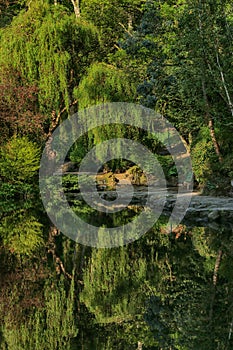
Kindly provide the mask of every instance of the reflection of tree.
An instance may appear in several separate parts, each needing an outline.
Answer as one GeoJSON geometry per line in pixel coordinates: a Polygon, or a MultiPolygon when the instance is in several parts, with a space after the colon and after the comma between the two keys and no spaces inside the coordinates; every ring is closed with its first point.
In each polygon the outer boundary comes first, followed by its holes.
{"type": "Polygon", "coordinates": [[[105,249],[93,250],[92,255],[87,268],[84,274],[84,290],[82,291],[81,298],[89,308],[95,315],[98,322],[103,323],[116,322],[120,322],[132,319],[138,306],[139,306],[142,298],[141,292],[145,277],[146,269],[145,261],[143,259],[137,260],[131,260],[127,251],[127,248],[110,249],[105,249]]]}
{"type": "Polygon", "coordinates": [[[84,288],[80,297],[82,302],[84,302],[89,311],[93,313],[95,317],[95,321],[99,324],[101,334],[98,338],[103,349],[128,349],[137,348],[138,340],[150,346],[154,341],[151,333],[143,318],[144,310],[144,300],[148,291],[146,278],[147,272],[146,260],[141,253],[131,251],[128,246],[115,249],[94,249],[83,276],[84,280],[84,288]]]}
{"type": "Polygon", "coordinates": [[[4,246],[6,248],[13,253],[18,256],[26,255],[31,257],[37,249],[43,245],[42,226],[34,216],[26,210],[22,209],[12,213],[2,218],[0,228],[1,239],[4,246]]]}
{"type": "Polygon", "coordinates": [[[225,240],[229,241],[229,235],[224,239],[214,233],[198,227],[189,231],[183,226],[179,234],[164,235],[158,223],[153,230],[139,240],[126,247],[108,250],[103,249],[93,250],[84,273],[84,288],[81,294],[81,300],[94,315],[99,328],[98,340],[104,349],[136,349],[138,342],[142,342],[144,349],[160,349],[164,350],[173,349],[187,350],[192,349],[205,349],[210,350],[231,348],[232,320],[232,280],[230,252],[232,244],[226,247],[225,240]]]}
{"type": "Polygon", "coordinates": [[[19,325],[14,325],[11,318],[7,317],[5,319],[5,323],[2,330],[3,346],[1,349],[22,350],[42,350],[40,349],[56,350],[71,349],[71,339],[77,335],[78,330],[75,322],[74,309],[74,300],[75,296],[74,289],[74,279],[71,283],[68,292],[66,292],[64,280],[62,278],[59,283],[54,282],[51,286],[47,285],[44,292],[45,304],[43,308],[40,308],[28,317],[27,322],[23,322],[19,325]]]}
{"type": "Polygon", "coordinates": [[[169,281],[165,279],[160,279],[160,284],[152,284],[151,288],[153,295],[148,302],[145,317],[153,332],[158,345],[162,349],[205,349],[209,350],[220,349],[230,349],[232,340],[227,338],[231,335],[232,307],[232,274],[227,278],[222,276],[223,271],[227,271],[223,266],[226,261],[226,248],[223,252],[224,240],[223,236],[220,241],[215,232],[208,232],[201,228],[195,228],[192,233],[193,237],[182,237],[175,239],[166,254],[173,278],[169,281]]]}

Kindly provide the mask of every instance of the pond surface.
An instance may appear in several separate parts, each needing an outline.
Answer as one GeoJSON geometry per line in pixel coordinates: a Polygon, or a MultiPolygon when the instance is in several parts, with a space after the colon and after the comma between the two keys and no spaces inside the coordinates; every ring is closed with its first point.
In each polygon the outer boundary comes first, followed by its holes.
{"type": "MultiPolygon", "coordinates": [[[[0,231],[2,240],[13,235],[22,241],[19,249],[23,250],[23,241],[28,246],[40,229],[43,233],[44,243],[28,257],[25,253],[17,258],[17,245],[11,245],[11,252],[1,249],[0,300],[0,349],[18,350],[99,349],[114,350],[153,349],[164,350],[176,349],[183,350],[198,349],[209,350],[233,348],[233,240],[232,227],[221,219],[211,220],[187,220],[166,234],[165,228],[168,220],[167,215],[162,215],[151,230],[138,239],[123,247],[97,249],[75,243],[57,230],[49,221],[41,204],[34,201],[21,203],[11,202],[2,204],[0,231]]],[[[133,203],[120,215],[116,213],[109,215],[96,213],[78,198],[74,198],[70,202],[75,213],[83,219],[97,226],[103,225],[113,227],[131,221],[142,209],[142,203],[133,203]]]]}

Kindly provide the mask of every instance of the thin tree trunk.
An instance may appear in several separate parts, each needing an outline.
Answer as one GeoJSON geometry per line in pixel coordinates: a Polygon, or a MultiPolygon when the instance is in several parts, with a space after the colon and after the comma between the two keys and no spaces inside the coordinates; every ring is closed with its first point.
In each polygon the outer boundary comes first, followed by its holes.
{"type": "Polygon", "coordinates": [[[138,341],[138,345],[137,350],[142,350],[142,342],[138,341]]]}
{"type": "Polygon", "coordinates": [[[210,118],[208,124],[208,125],[210,132],[211,138],[214,146],[215,152],[218,157],[220,164],[223,160],[220,150],[216,137],[214,127],[212,118],[210,118]]]}
{"type": "Polygon", "coordinates": [[[79,0],[71,0],[72,4],[73,4],[74,10],[76,17],[77,18],[81,17],[80,16],[80,5],[79,0]]]}
{"type": "Polygon", "coordinates": [[[231,100],[230,96],[225,80],[224,74],[220,63],[219,56],[217,49],[216,47],[216,57],[217,63],[219,70],[221,78],[222,83],[224,88],[228,103],[229,108],[232,116],[233,118],[233,104],[231,100]]]}
{"type": "Polygon", "coordinates": [[[228,335],[228,341],[230,341],[232,333],[233,325],[233,318],[230,325],[230,327],[228,335]]]}
{"type": "Polygon", "coordinates": [[[202,78],[202,86],[203,96],[205,104],[206,112],[206,118],[208,122],[208,127],[210,131],[210,134],[211,138],[215,151],[220,163],[222,163],[223,159],[221,154],[219,145],[217,141],[215,133],[213,120],[210,114],[210,109],[208,100],[206,92],[205,83],[204,78],[202,78]]]}
{"type": "Polygon", "coordinates": [[[213,276],[213,284],[215,288],[217,283],[217,278],[220,264],[222,256],[222,252],[221,248],[218,252],[217,258],[216,259],[214,271],[213,276]]]}
{"type": "Polygon", "coordinates": [[[132,32],[133,28],[133,23],[132,16],[130,13],[128,16],[128,31],[131,32],[132,32]]]}
{"type": "Polygon", "coordinates": [[[55,237],[59,235],[60,235],[60,231],[54,226],[51,226],[49,231],[48,248],[48,253],[51,253],[53,257],[53,262],[54,260],[55,267],[57,274],[61,274],[61,271],[67,278],[72,279],[72,275],[71,275],[66,271],[62,261],[58,255],[57,256],[56,247],[55,237]]]}
{"type": "MultiPolygon", "coordinates": [[[[56,152],[53,150],[52,149],[53,136],[53,132],[58,126],[60,122],[62,114],[66,111],[67,111],[67,107],[65,107],[58,113],[55,112],[57,111],[53,111],[51,115],[51,121],[49,129],[47,136],[46,148],[46,152],[48,159],[48,160],[52,161],[54,160],[56,156],[56,152]]],[[[78,103],[77,99],[76,101],[75,99],[69,106],[70,109],[78,103]]]]}
{"type": "Polygon", "coordinates": [[[218,273],[222,256],[222,250],[220,249],[216,258],[214,270],[213,275],[213,291],[211,299],[210,309],[209,316],[210,324],[212,323],[213,311],[214,302],[216,293],[216,289],[218,273]]]}
{"type": "MultiPolygon", "coordinates": [[[[205,77],[204,79],[205,74],[203,70],[202,85],[202,89],[206,112],[206,118],[210,132],[211,139],[217,156],[220,163],[222,163],[223,159],[221,154],[219,145],[217,141],[215,133],[213,120],[211,116],[210,111],[209,102],[207,96],[205,82],[205,77]]],[[[200,35],[202,42],[202,46],[204,63],[205,62],[209,60],[206,60],[205,43],[203,31],[202,21],[200,12],[199,10],[198,19],[198,20],[200,35]]],[[[202,3],[200,2],[199,1],[200,7],[201,8],[202,7],[202,3]]]]}

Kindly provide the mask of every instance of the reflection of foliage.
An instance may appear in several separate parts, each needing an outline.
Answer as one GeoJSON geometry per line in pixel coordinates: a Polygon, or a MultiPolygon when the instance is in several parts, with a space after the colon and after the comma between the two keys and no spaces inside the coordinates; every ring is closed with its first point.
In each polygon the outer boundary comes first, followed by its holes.
{"type": "Polygon", "coordinates": [[[120,322],[132,319],[133,316],[141,297],[140,294],[141,287],[145,276],[146,268],[145,261],[141,259],[134,261],[130,261],[126,248],[121,248],[119,249],[110,250],[104,249],[94,250],[88,267],[84,275],[84,290],[82,291],[81,298],[89,308],[95,315],[98,321],[102,323],[115,322],[120,322]],[[135,294],[130,299],[129,298],[129,294],[135,294]]]}
{"type": "MultiPolygon", "coordinates": [[[[136,345],[137,341],[142,341],[144,349],[150,349],[150,345],[162,349],[178,349],[187,350],[200,348],[211,350],[226,346],[227,336],[224,323],[217,320],[218,315],[222,315],[227,325],[230,321],[230,311],[225,314],[227,307],[224,303],[230,295],[225,288],[231,288],[230,284],[225,282],[224,289],[219,285],[215,296],[213,284],[214,263],[217,255],[211,239],[211,234],[204,230],[193,230],[193,237],[184,233],[179,236],[167,235],[160,233],[160,226],[158,223],[152,231],[130,246],[118,249],[106,250],[93,250],[84,274],[84,288],[80,298],[94,315],[97,322],[104,325],[104,332],[111,332],[113,338],[118,340],[120,349],[129,349],[136,345]],[[214,304],[214,310],[213,315],[210,314],[214,304]],[[143,313],[147,323],[143,322],[143,313]],[[154,337],[150,337],[152,332],[154,337]]],[[[222,266],[229,266],[229,260],[223,259],[222,266]]],[[[108,348],[117,348],[111,340],[108,348]]],[[[219,279],[223,280],[223,274],[220,268],[219,273],[219,279]]],[[[229,274],[225,274],[224,278],[228,278],[229,274]]]]}
{"type": "Polygon", "coordinates": [[[43,245],[42,226],[33,215],[29,214],[24,210],[19,210],[19,211],[10,216],[3,217],[1,221],[0,230],[1,238],[3,243],[5,247],[18,256],[22,255],[26,255],[31,256],[39,247],[43,245]]]}
{"type": "Polygon", "coordinates": [[[16,328],[15,326],[8,317],[6,317],[2,332],[3,340],[4,338],[5,348],[13,350],[42,350],[56,350],[71,349],[71,339],[75,337],[78,332],[75,321],[74,310],[74,300],[75,296],[74,289],[74,278],[72,281],[68,293],[66,292],[64,280],[62,278],[59,283],[52,286],[47,286],[45,290],[45,306],[41,309],[39,309],[29,316],[27,322],[23,323],[16,328]]]}
{"type": "Polygon", "coordinates": [[[78,177],[77,175],[67,174],[62,177],[62,183],[65,192],[74,192],[79,191],[78,177]]]}
{"type": "Polygon", "coordinates": [[[192,241],[195,248],[198,251],[199,255],[203,257],[203,263],[206,271],[213,271],[216,254],[215,250],[210,248],[211,244],[211,239],[210,235],[207,234],[205,229],[203,228],[193,228],[193,236],[192,241]]]}
{"type": "Polygon", "coordinates": [[[162,338],[163,339],[168,338],[169,334],[169,326],[165,317],[166,310],[165,307],[160,299],[161,298],[155,297],[157,296],[151,296],[147,303],[147,310],[145,315],[145,319],[146,321],[150,326],[155,336],[157,341],[161,343],[162,338]]]}

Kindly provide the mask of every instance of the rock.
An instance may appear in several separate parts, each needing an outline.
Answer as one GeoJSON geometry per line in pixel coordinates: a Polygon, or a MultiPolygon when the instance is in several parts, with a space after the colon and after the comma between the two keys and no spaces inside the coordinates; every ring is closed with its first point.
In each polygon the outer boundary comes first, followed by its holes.
{"type": "Polygon", "coordinates": [[[76,166],[75,163],[74,163],[70,161],[65,163],[62,165],[62,171],[63,173],[67,172],[71,172],[76,170],[76,166]]]}
{"type": "Polygon", "coordinates": [[[208,219],[211,221],[214,221],[218,219],[220,217],[220,213],[219,210],[213,210],[215,211],[211,211],[208,215],[208,219]]]}

